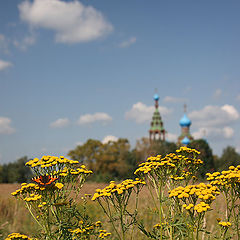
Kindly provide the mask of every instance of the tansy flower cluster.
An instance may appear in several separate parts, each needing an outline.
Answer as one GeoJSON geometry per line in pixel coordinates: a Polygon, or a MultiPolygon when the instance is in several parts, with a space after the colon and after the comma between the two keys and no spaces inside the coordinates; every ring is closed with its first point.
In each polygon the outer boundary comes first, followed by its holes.
{"type": "Polygon", "coordinates": [[[69,175],[71,176],[83,174],[87,175],[92,174],[92,171],[88,170],[87,170],[85,165],[81,165],[80,167],[76,167],[79,165],[79,161],[74,160],[70,160],[62,156],[58,157],[52,156],[43,156],[41,159],[35,158],[27,162],[26,165],[32,168],[36,175],[47,175],[47,174],[56,176],[65,177],[69,175]]]}
{"type": "Polygon", "coordinates": [[[203,161],[195,157],[199,153],[197,150],[184,147],[182,147],[174,153],[167,154],[163,159],[160,154],[155,157],[149,157],[146,162],[140,164],[138,169],[133,173],[141,177],[143,177],[149,174],[152,176],[156,176],[161,179],[169,177],[173,180],[177,180],[192,179],[193,174],[197,172],[198,168],[203,162],[203,161]]]}
{"type": "Polygon", "coordinates": [[[186,152],[192,154],[198,154],[199,156],[200,152],[195,149],[190,148],[183,146],[181,147],[179,148],[181,149],[176,150],[177,153],[182,152],[186,152]]]}
{"type": "Polygon", "coordinates": [[[30,196],[25,198],[24,197],[24,201],[31,202],[32,201],[36,201],[41,199],[42,195],[36,194],[30,194],[30,196]]]}
{"type": "Polygon", "coordinates": [[[109,233],[105,230],[101,230],[100,229],[98,238],[103,239],[111,235],[111,233],[109,233]]]}
{"type": "MultiPolygon", "coordinates": [[[[36,194],[34,193],[42,194],[44,190],[49,192],[53,192],[55,190],[60,190],[64,188],[65,183],[69,183],[76,184],[77,181],[80,185],[85,181],[86,177],[92,173],[92,171],[86,169],[85,165],[78,166],[79,162],[67,159],[62,156],[58,157],[52,156],[43,156],[41,159],[35,158],[26,163],[26,165],[31,167],[36,174],[38,179],[38,176],[42,177],[50,176],[54,176],[54,179],[48,178],[52,181],[45,186],[44,182],[40,184],[36,179],[37,184],[35,183],[28,183],[30,184],[24,183],[22,184],[21,188],[12,193],[13,196],[23,196],[23,200],[28,201],[33,201],[38,199],[27,195],[30,194],[36,194]]],[[[69,184],[66,185],[69,186],[69,184]]]]}
{"type": "Polygon", "coordinates": [[[10,193],[14,196],[24,195],[25,194],[33,191],[36,192],[40,190],[44,190],[45,189],[44,187],[40,187],[36,184],[35,183],[31,183],[27,184],[28,183],[22,183],[21,186],[21,188],[12,193],[10,193]]]}
{"type": "Polygon", "coordinates": [[[208,176],[207,180],[213,185],[215,185],[222,189],[222,188],[226,187],[230,187],[230,186],[234,188],[236,187],[239,188],[240,186],[240,165],[236,166],[238,167],[231,166],[230,165],[229,170],[220,172],[209,173],[205,174],[208,176]]]}
{"type": "Polygon", "coordinates": [[[177,175],[170,175],[170,179],[177,181],[178,180],[182,180],[190,178],[195,178],[197,177],[193,176],[193,172],[182,170],[181,172],[181,176],[177,175]]]}
{"type": "Polygon", "coordinates": [[[109,185],[103,189],[96,189],[96,193],[94,194],[92,199],[93,201],[100,198],[113,198],[116,196],[131,192],[132,188],[133,190],[135,186],[139,189],[145,182],[142,180],[138,178],[134,179],[136,180],[128,179],[123,181],[122,183],[118,184],[117,184],[113,181],[111,181],[109,185]]]}
{"type": "Polygon", "coordinates": [[[46,168],[52,167],[58,165],[67,165],[78,164],[79,162],[74,160],[70,160],[66,158],[63,156],[58,157],[52,156],[43,156],[41,159],[35,158],[27,162],[26,165],[31,167],[32,168],[40,167],[43,168],[48,167],[46,168]]]}
{"type": "MultiPolygon", "coordinates": [[[[80,190],[88,175],[89,175],[93,172],[86,169],[85,165],[80,165],[78,161],[70,160],[61,156],[60,157],[48,156],[43,156],[41,159],[35,158],[26,163],[27,166],[31,167],[36,176],[31,180],[35,183],[23,183],[19,189],[12,193],[12,195],[17,197],[24,201],[30,213],[34,219],[41,227],[43,231],[43,238],[52,239],[52,234],[57,233],[57,229],[63,234],[58,228],[60,225],[55,223],[63,222],[67,222],[64,232],[67,232],[66,236],[72,236],[72,239],[90,239],[90,235],[95,235],[98,239],[107,237],[111,234],[99,229],[100,223],[95,223],[95,225],[81,225],[71,233],[67,230],[73,226],[76,227],[76,221],[79,220],[79,215],[83,220],[88,220],[88,216],[77,211],[76,204],[76,200],[80,190]]],[[[27,238],[16,238],[20,235],[13,234],[9,235],[8,239],[29,239],[27,238]]]]}
{"type": "Polygon", "coordinates": [[[184,204],[183,203],[183,208],[187,210],[194,210],[198,213],[205,212],[210,209],[210,205],[212,201],[216,199],[216,195],[219,195],[220,193],[215,185],[214,187],[210,184],[201,183],[197,185],[189,185],[185,187],[180,186],[170,191],[169,192],[169,197],[172,198],[172,196],[176,200],[181,200],[184,204]],[[196,203],[199,202],[200,200],[200,203],[196,203]]]}
{"type": "MultiPolygon", "coordinates": [[[[205,203],[206,202],[201,201],[200,203],[194,206],[194,210],[198,212],[198,213],[205,212],[209,209],[210,209],[210,205],[205,203]]],[[[186,210],[188,210],[187,207],[186,205],[186,210]]]]}
{"type": "MultiPolygon", "coordinates": [[[[41,194],[44,189],[45,191],[45,187],[41,187],[34,183],[28,183],[30,184],[24,183],[22,183],[21,186],[21,188],[17,190],[16,191],[11,193],[12,196],[16,196],[16,197],[20,196],[24,199],[23,200],[28,202],[31,201],[39,200],[40,199],[42,195],[41,194]]],[[[52,186],[51,190],[58,189],[62,189],[64,185],[61,183],[54,183],[52,186]]]]}
{"type": "Polygon", "coordinates": [[[35,238],[29,238],[28,236],[18,233],[12,233],[8,235],[6,239],[5,237],[5,240],[13,240],[11,239],[20,240],[24,240],[22,239],[27,240],[38,240],[35,238]]]}
{"type": "Polygon", "coordinates": [[[161,228],[161,226],[169,225],[168,224],[168,222],[164,222],[161,224],[159,223],[153,226],[153,228],[161,228]]]}
{"type": "Polygon", "coordinates": [[[100,221],[97,221],[96,223],[88,225],[89,224],[85,225],[82,220],[79,223],[79,227],[73,230],[68,230],[72,233],[73,239],[89,239],[89,236],[92,235],[96,235],[98,238],[103,239],[111,235],[111,233],[107,233],[107,231],[99,228],[102,226],[102,225],[100,221]]]}
{"type": "Polygon", "coordinates": [[[80,167],[76,168],[72,168],[64,167],[64,168],[53,172],[54,175],[61,177],[72,176],[76,176],[82,174],[88,175],[94,173],[90,170],[87,170],[85,165],[81,165],[80,167]]]}
{"type": "Polygon", "coordinates": [[[218,223],[219,225],[223,227],[227,227],[227,228],[231,226],[232,224],[229,222],[224,222],[222,221],[218,223]]]}
{"type": "Polygon", "coordinates": [[[141,175],[147,174],[155,170],[157,170],[161,168],[166,170],[169,168],[174,168],[176,164],[172,163],[171,158],[161,158],[161,155],[157,155],[156,157],[149,157],[146,162],[139,164],[139,168],[133,173],[136,175],[143,176],[141,175]]]}

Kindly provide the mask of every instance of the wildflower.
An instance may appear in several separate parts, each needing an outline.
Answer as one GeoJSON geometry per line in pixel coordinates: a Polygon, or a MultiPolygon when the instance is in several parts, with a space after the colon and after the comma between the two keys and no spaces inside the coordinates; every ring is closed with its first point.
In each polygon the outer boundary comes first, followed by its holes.
{"type": "Polygon", "coordinates": [[[218,223],[218,224],[223,227],[230,227],[232,224],[229,222],[222,222],[224,221],[218,223]]]}
{"type": "Polygon", "coordinates": [[[109,198],[117,195],[121,195],[126,193],[130,193],[132,189],[134,189],[135,185],[138,188],[146,183],[138,178],[134,180],[130,179],[127,179],[122,182],[123,183],[117,184],[115,184],[112,180],[109,185],[103,189],[96,189],[96,194],[95,192],[92,198],[93,201],[101,197],[105,197],[109,198]]]}
{"type": "Polygon", "coordinates": [[[56,187],[59,189],[62,189],[64,185],[61,183],[56,183],[55,186],[56,187]]]}
{"type": "Polygon", "coordinates": [[[29,238],[28,236],[18,233],[12,233],[10,234],[9,234],[5,240],[9,240],[14,239],[20,240],[24,239],[27,240],[38,240],[36,238],[32,239],[34,238],[29,238]]]}

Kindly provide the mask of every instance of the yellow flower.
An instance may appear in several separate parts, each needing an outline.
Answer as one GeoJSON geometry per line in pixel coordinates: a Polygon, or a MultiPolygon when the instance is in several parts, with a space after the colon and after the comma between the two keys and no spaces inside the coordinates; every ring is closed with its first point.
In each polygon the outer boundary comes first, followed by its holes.
{"type": "Polygon", "coordinates": [[[230,227],[232,224],[229,222],[219,222],[219,225],[223,227],[230,227]]]}
{"type": "Polygon", "coordinates": [[[56,183],[55,186],[56,187],[59,189],[62,189],[64,185],[61,183],[56,183]]]}
{"type": "Polygon", "coordinates": [[[122,194],[123,192],[123,190],[121,189],[117,189],[118,194],[122,194]]]}
{"type": "Polygon", "coordinates": [[[98,193],[94,193],[94,194],[91,200],[93,201],[97,199],[100,195],[98,193]]]}

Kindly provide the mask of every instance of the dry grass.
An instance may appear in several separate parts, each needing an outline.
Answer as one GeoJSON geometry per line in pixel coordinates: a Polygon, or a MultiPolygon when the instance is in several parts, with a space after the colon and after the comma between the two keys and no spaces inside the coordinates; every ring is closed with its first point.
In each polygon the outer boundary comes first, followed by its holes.
{"type": "MultiPolygon", "coordinates": [[[[20,184],[0,184],[0,239],[4,239],[9,233],[14,232],[20,232],[27,235],[31,236],[38,231],[37,225],[34,222],[28,211],[24,206],[24,203],[15,199],[11,194],[13,192],[21,186],[20,184]]],[[[143,211],[142,210],[142,216],[147,220],[149,227],[156,223],[155,222],[153,216],[148,210],[149,201],[150,197],[146,189],[143,189],[140,195],[141,200],[140,207],[143,211]]],[[[99,220],[103,223],[104,227],[110,231],[112,230],[110,225],[99,206],[96,202],[89,201],[89,214],[95,221],[99,220]]],[[[94,194],[97,188],[103,188],[108,184],[104,183],[96,183],[88,182],[84,184],[81,190],[81,195],[88,194],[94,194]]],[[[142,238],[138,237],[139,240],[142,238]]]]}
{"type": "MultiPolygon", "coordinates": [[[[20,184],[0,184],[0,239],[4,239],[6,235],[12,232],[20,232],[27,235],[31,236],[38,231],[38,229],[27,210],[25,209],[24,205],[21,201],[17,201],[14,197],[11,196],[11,192],[13,192],[20,187],[20,184]]],[[[152,204],[150,195],[145,187],[144,187],[140,194],[139,211],[139,215],[144,221],[146,225],[149,230],[158,222],[153,213],[154,209],[151,209],[152,204]]],[[[217,223],[215,219],[219,217],[224,218],[225,213],[224,204],[224,200],[220,195],[213,206],[212,206],[214,210],[210,213],[206,219],[206,225],[209,231],[212,231],[217,223]]],[[[111,231],[111,227],[99,206],[94,202],[90,201],[89,206],[89,213],[94,220],[98,220],[102,221],[105,228],[109,231],[111,231]]],[[[100,183],[90,183],[85,183],[81,191],[81,195],[88,194],[93,194],[97,188],[103,188],[108,184],[100,183]]],[[[138,232],[135,238],[139,240],[143,240],[146,239],[142,234],[138,232]]],[[[133,202],[130,202],[130,209],[133,204],[133,202]]]]}

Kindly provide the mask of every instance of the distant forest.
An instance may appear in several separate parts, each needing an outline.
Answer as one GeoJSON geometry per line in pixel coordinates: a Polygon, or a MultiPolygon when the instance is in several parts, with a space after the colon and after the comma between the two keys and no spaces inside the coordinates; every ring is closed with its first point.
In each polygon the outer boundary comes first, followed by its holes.
{"type": "MultiPolygon", "coordinates": [[[[86,165],[86,166],[95,173],[89,178],[90,181],[107,182],[111,180],[118,180],[133,177],[133,171],[137,168],[138,164],[146,160],[151,155],[155,155],[159,154],[164,157],[167,153],[174,152],[178,147],[174,142],[157,142],[151,145],[150,144],[148,138],[143,138],[137,142],[135,148],[132,149],[128,140],[122,138],[115,142],[111,141],[105,144],[98,140],[90,139],[83,144],[78,146],[73,150],[69,151],[68,156],[70,159],[77,160],[86,165]]],[[[188,147],[198,149],[201,153],[199,158],[205,161],[200,171],[199,178],[203,178],[207,172],[217,171],[221,171],[228,168],[231,165],[237,166],[240,162],[240,154],[237,153],[234,147],[228,146],[224,149],[221,156],[213,155],[212,150],[207,142],[201,139],[191,141],[188,147]]],[[[13,162],[1,165],[0,166],[0,183],[15,183],[30,182],[32,177],[32,171],[24,164],[30,159],[26,156],[25,156],[13,162]]]]}

